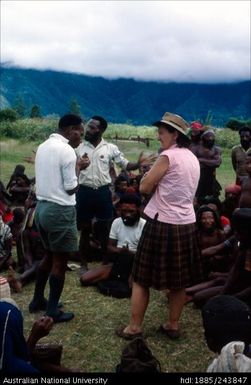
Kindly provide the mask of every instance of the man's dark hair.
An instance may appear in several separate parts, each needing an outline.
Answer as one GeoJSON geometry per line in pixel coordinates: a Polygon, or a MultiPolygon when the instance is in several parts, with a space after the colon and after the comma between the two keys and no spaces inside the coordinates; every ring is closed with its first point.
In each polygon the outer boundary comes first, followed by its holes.
{"type": "Polygon", "coordinates": [[[251,127],[247,126],[248,125],[243,125],[239,130],[239,134],[242,132],[249,132],[251,135],[251,127]]]}
{"type": "Polygon", "coordinates": [[[103,117],[96,115],[94,117],[93,115],[91,119],[96,120],[100,122],[100,126],[103,132],[106,130],[107,126],[107,122],[103,117]]]}
{"type": "Polygon", "coordinates": [[[202,309],[202,316],[205,336],[209,349],[219,353],[224,346],[230,342],[235,341],[242,341],[248,345],[251,341],[251,311],[247,304],[233,296],[227,295],[219,295],[210,299],[209,299],[202,309]]]}
{"type": "Polygon", "coordinates": [[[220,199],[211,195],[208,195],[204,197],[201,202],[202,205],[214,204],[216,205],[219,212],[220,213],[221,213],[222,207],[221,208],[221,203],[220,199]]]}
{"type": "Polygon", "coordinates": [[[70,126],[75,126],[79,125],[84,122],[83,121],[81,117],[77,115],[73,114],[67,114],[60,118],[60,119],[58,123],[58,128],[62,130],[70,126]]]}
{"type": "Polygon", "coordinates": [[[123,175],[118,175],[115,180],[114,183],[116,186],[121,182],[127,182],[128,184],[128,178],[127,178],[123,175]]]}
{"type": "Polygon", "coordinates": [[[129,204],[134,204],[138,207],[142,206],[141,205],[141,199],[135,194],[131,194],[127,193],[129,194],[124,194],[120,199],[119,203],[122,204],[124,203],[129,204]]]}

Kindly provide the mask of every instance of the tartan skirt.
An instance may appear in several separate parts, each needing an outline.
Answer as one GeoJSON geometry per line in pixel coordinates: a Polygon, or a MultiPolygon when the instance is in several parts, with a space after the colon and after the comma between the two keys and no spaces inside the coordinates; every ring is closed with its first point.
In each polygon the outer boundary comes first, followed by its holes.
{"type": "Polygon", "coordinates": [[[151,287],[158,290],[170,289],[175,290],[185,288],[205,280],[205,274],[200,250],[196,223],[181,225],[168,224],[148,218],[142,233],[134,260],[132,275],[134,281],[140,285],[146,287],[151,287]]]}

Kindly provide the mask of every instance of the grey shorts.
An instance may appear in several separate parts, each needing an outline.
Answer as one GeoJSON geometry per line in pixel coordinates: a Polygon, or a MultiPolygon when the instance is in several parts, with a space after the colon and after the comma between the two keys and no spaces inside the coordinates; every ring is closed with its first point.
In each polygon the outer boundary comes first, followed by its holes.
{"type": "Polygon", "coordinates": [[[45,249],[53,252],[68,253],[78,251],[78,234],[76,222],[76,210],[74,206],[62,206],[53,202],[43,201],[38,201],[35,213],[35,222],[45,249]]]}

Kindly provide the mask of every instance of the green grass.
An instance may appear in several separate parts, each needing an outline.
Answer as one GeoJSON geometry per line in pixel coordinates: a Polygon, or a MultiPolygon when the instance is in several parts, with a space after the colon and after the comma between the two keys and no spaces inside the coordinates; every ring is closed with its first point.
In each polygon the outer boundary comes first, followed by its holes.
{"type": "MultiPolygon", "coordinates": [[[[56,324],[48,337],[44,338],[44,341],[58,342],[64,344],[64,350],[62,362],[65,366],[77,368],[89,372],[115,372],[115,367],[119,362],[122,350],[127,342],[117,337],[114,332],[117,327],[127,324],[130,312],[130,300],[107,297],[100,294],[92,287],[84,288],[79,285],[77,272],[67,272],[64,290],[62,297],[66,310],[74,311],[75,315],[74,320],[66,324],[56,324]]],[[[186,305],[182,315],[181,325],[183,334],[179,341],[171,341],[164,336],[160,335],[156,331],[160,324],[166,321],[168,304],[164,293],[151,290],[150,303],[144,320],[144,330],[148,336],[147,342],[154,355],[159,359],[164,372],[203,372],[213,355],[209,352],[204,340],[200,312],[190,304],[186,305]]],[[[13,295],[14,299],[23,311],[24,318],[25,334],[27,335],[35,316],[30,314],[27,309],[28,304],[32,297],[34,284],[23,287],[23,293],[13,295]]]]}
{"type": "MultiPolygon", "coordinates": [[[[65,366],[78,368],[87,372],[113,372],[120,359],[122,349],[127,343],[115,335],[115,329],[121,325],[126,325],[129,319],[130,311],[130,299],[116,299],[99,294],[94,287],[84,288],[80,286],[78,276],[76,271],[67,272],[64,290],[62,297],[66,310],[72,311],[76,314],[74,320],[68,323],[55,325],[49,337],[44,338],[44,341],[58,342],[64,344],[64,350],[62,362],[65,366]]],[[[171,341],[165,337],[158,334],[157,329],[161,323],[165,322],[168,314],[168,303],[164,293],[151,290],[150,303],[144,320],[144,330],[148,336],[147,342],[154,355],[160,360],[163,372],[204,372],[213,355],[208,349],[204,340],[200,311],[194,308],[192,304],[187,304],[184,309],[181,320],[182,338],[178,341],[171,341]]],[[[16,164],[21,163],[26,166],[26,172],[29,177],[34,176],[34,166],[23,161],[23,156],[29,156],[37,146],[37,142],[19,142],[13,139],[1,141],[1,180],[6,184],[16,164]]],[[[25,335],[27,335],[35,318],[42,314],[34,315],[29,314],[27,308],[33,294],[34,284],[32,283],[24,287],[22,293],[12,295],[14,299],[23,311],[25,335]]],[[[136,160],[140,151],[150,152],[158,150],[158,142],[151,142],[149,149],[143,143],[131,142],[116,142],[129,160],[136,160]]],[[[234,181],[234,175],[231,164],[229,149],[224,149],[222,165],[217,171],[217,177],[222,186],[234,181]]]]}
{"type": "Polygon", "coordinates": [[[22,159],[26,156],[32,156],[32,150],[36,149],[37,145],[35,142],[21,142],[15,139],[5,139],[0,142],[0,154],[1,162],[0,175],[0,179],[4,184],[8,183],[10,177],[14,169],[17,164],[23,164],[25,167],[25,172],[29,178],[34,176],[34,165],[26,162],[22,159]]]}

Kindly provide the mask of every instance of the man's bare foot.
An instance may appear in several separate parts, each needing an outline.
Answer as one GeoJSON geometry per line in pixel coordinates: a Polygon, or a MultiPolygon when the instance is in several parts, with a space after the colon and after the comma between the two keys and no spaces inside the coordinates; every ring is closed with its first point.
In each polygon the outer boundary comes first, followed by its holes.
{"type": "Polygon", "coordinates": [[[16,272],[14,270],[12,266],[9,266],[8,271],[7,280],[11,288],[14,292],[18,293],[22,291],[22,285],[20,281],[16,276],[16,272]]]}

